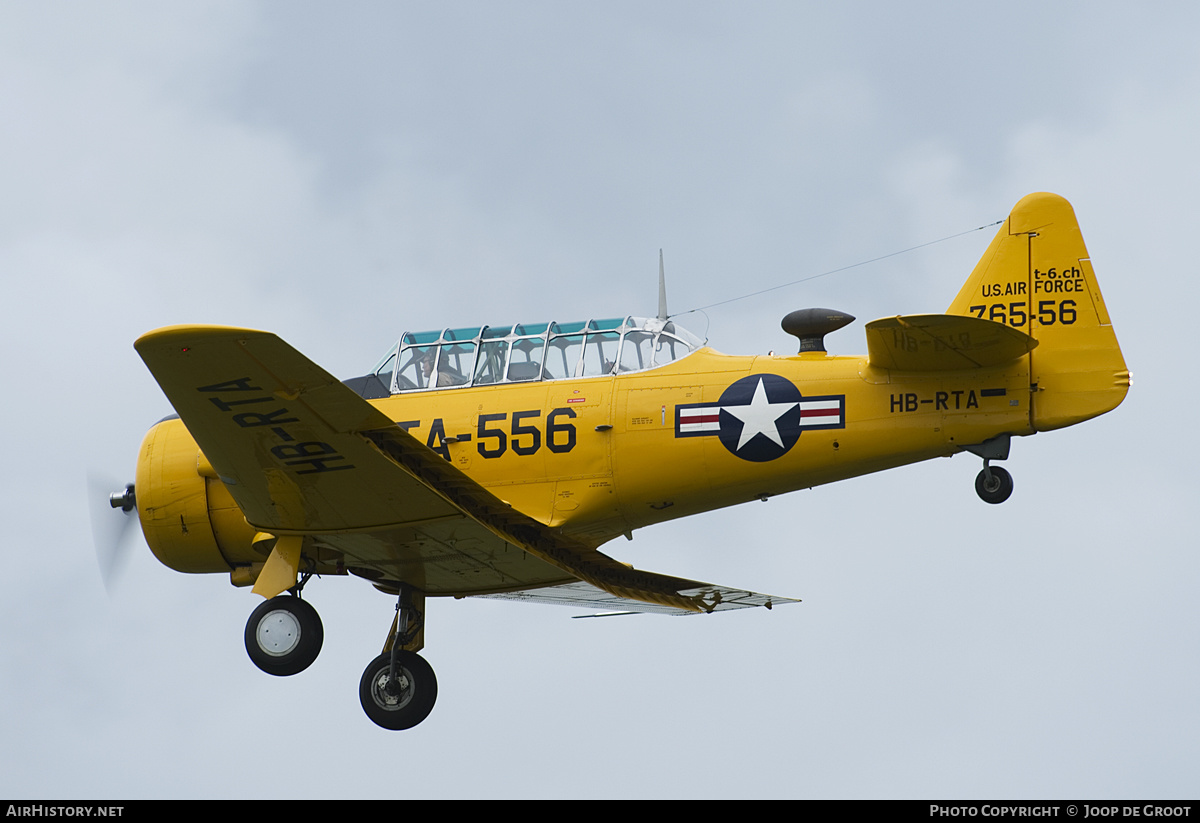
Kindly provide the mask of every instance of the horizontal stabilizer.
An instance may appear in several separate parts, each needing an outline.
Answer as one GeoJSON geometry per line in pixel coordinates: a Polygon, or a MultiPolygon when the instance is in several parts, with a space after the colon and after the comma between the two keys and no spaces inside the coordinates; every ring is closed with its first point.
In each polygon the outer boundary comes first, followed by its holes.
{"type": "Polygon", "coordinates": [[[866,325],[869,363],[876,368],[901,371],[947,371],[998,366],[1022,357],[1038,345],[1038,341],[1029,335],[1003,324],[975,317],[956,315],[908,315],[876,320],[866,325]]]}

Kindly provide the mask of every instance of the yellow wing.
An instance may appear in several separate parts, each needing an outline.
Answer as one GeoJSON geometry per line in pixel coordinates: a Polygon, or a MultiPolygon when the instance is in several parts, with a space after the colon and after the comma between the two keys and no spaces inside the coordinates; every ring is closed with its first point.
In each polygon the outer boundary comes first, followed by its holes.
{"type": "Polygon", "coordinates": [[[145,334],[134,345],[252,527],[279,537],[302,538],[304,546],[325,546],[345,555],[347,567],[389,589],[402,581],[432,595],[464,596],[505,593],[511,596],[609,609],[617,598],[625,611],[703,612],[783,602],[787,600],[636,570],[513,509],[411,436],[363,398],[273,334],[253,330],[206,326],[175,326],[145,334]]]}

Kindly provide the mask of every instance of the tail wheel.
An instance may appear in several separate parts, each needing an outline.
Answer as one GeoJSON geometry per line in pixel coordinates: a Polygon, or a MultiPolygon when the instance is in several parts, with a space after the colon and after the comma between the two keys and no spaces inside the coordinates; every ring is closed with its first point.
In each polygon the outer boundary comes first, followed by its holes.
{"type": "Polygon", "coordinates": [[[986,468],[978,474],[975,483],[976,492],[982,500],[990,504],[998,504],[1004,502],[1011,496],[1014,485],[1011,475],[1003,468],[991,466],[986,468]]]}
{"type": "Polygon", "coordinates": [[[323,626],[316,611],[309,603],[291,595],[280,595],[259,605],[252,613],[247,623],[244,636],[247,653],[256,666],[266,673],[278,676],[290,676],[304,670],[316,660],[323,643],[323,626]]]}
{"type": "Polygon", "coordinates": [[[377,725],[390,730],[402,730],[414,727],[425,719],[433,708],[437,695],[437,683],[433,670],[425,660],[414,652],[396,650],[395,677],[391,676],[392,652],[384,653],[371,662],[364,672],[360,681],[360,701],[367,716],[377,725]]]}

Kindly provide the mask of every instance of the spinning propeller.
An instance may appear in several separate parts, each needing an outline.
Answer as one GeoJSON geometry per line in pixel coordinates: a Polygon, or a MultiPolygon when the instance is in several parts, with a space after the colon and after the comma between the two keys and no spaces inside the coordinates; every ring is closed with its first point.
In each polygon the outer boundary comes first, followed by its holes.
{"type": "Polygon", "coordinates": [[[93,541],[100,573],[106,589],[110,591],[116,576],[128,555],[130,526],[137,522],[134,483],[126,484],[122,491],[108,492],[117,483],[108,478],[89,473],[88,480],[88,497],[93,535],[93,541]],[[119,516],[115,513],[113,509],[119,510],[119,516]]]}

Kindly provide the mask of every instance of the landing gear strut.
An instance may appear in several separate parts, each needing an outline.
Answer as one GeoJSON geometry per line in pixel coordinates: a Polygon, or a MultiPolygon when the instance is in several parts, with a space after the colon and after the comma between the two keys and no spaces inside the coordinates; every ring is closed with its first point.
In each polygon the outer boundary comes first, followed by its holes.
{"type": "Polygon", "coordinates": [[[384,651],[367,666],[360,681],[360,701],[367,716],[378,725],[388,730],[403,730],[415,726],[424,720],[432,710],[437,696],[437,683],[432,667],[415,652],[423,645],[423,616],[420,609],[424,599],[410,587],[402,585],[398,597],[394,630],[384,651]]]}

